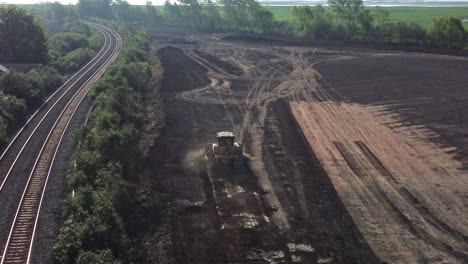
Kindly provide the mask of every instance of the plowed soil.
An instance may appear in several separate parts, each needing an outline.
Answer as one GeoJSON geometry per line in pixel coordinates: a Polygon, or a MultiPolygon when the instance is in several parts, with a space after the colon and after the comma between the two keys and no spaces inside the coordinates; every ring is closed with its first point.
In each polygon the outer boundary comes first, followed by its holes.
{"type": "Polygon", "coordinates": [[[439,262],[453,263],[465,261],[467,252],[467,173],[462,168],[466,158],[462,149],[466,146],[466,105],[458,102],[468,97],[468,90],[460,86],[468,81],[463,71],[468,69],[468,61],[463,58],[405,53],[385,53],[381,51],[334,50],[315,47],[306,48],[223,41],[215,36],[192,35],[181,41],[182,36],[156,35],[155,41],[162,47],[158,52],[165,71],[162,89],[167,123],[157,143],[151,150],[155,168],[162,174],[161,185],[170,190],[173,198],[173,237],[177,263],[378,263],[439,262]],[[215,141],[216,131],[234,131],[249,160],[245,167],[234,169],[228,166],[214,166],[203,160],[204,145],[215,141]],[[441,94],[463,123],[447,125],[448,108],[436,106],[441,94]],[[439,94],[436,88],[425,90],[420,96],[418,90],[435,84],[426,81],[434,72],[444,88],[439,94]],[[401,61],[408,65],[410,61],[420,68],[403,76],[401,61]],[[408,119],[406,114],[433,111],[430,117],[408,119]]]}

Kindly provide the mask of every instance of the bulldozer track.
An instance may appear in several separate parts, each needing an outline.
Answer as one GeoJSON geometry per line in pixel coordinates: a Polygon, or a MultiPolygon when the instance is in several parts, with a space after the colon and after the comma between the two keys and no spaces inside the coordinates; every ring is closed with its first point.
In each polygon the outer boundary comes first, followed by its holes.
{"type": "MultiPolygon", "coordinates": [[[[91,84],[103,74],[107,65],[115,59],[122,45],[122,41],[118,33],[106,27],[91,22],[90,25],[100,31],[105,40],[103,47],[96,57],[86,65],[52,96],[46,102],[30,119],[14,138],[3,154],[2,159],[13,152],[17,155],[9,167],[0,189],[0,194],[6,191],[3,187],[9,184],[9,176],[18,162],[24,158],[25,149],[31,141],[35,140],[35,133],[45,130],[49,131],[46,136],[32,166],[20,199],[6,239],[1,252],[0,263],[30,263],[35,235],[43,198],[45,194],[48,179],[61,142],[68,127],[76,111],[91,88],[91,84]],[[52,116],[51,113],[56,114],[52,125],[50,127],[44,120],[52,116]],[[43,111],[51,102],[55,102],[47,111],[43,111]],[[35,125],[27,138],[26,133],[35,125]],[[20,141],[25,138],[24,142],[20,141]],[[61,92],[66,87],[65,91],[61,92]]],[[[4,163],[10,160],[0,160],[4,163]]]]}

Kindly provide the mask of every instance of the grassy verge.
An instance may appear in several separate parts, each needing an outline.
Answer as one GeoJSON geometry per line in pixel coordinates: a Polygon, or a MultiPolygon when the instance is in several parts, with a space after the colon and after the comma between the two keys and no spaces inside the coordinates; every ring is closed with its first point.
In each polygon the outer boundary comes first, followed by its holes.
{"type": "MultiPolygon", "coordinates": [[[[468,7],[382,7],[390,12],[390,17],[393,22],[414,22],[418,23],[427,28],[431,25],[433,16],[434,17],[452,16],[461,18],[468,17],[468,7]]],[[[282,21],[292,21],[293,17],[290,12],[292,6],[268,6],[267,8],[273,12],[275,19],[282,21]]],[[[464,27],[468,29],[468,23],[464,23],[464,27]]],[[[368,7],[369,9],[373,9],[375,7],[368,7]]],[[[326,9],[330,9],[327,6],[326,9]]]]}

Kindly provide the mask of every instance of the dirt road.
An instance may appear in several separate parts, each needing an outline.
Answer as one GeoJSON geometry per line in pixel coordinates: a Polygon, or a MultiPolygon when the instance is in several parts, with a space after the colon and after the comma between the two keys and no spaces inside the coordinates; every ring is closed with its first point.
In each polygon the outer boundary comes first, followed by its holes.
{"type": "Polygon", "coordinates": [[[320,63],[342,63],[368,56],[388,56],[375,53],[369,54],[358,51],[347,52],[335,50],[226,42],[210,36],[194,36],[184,39],[173,36],[156,35],[155,42],[165,46],[158,51],[165,70],[162,92],[166,107],[167,123],[163,133],[152,151],[157,169],[163,177],[161,183],[172,191],[174,214],[174,242],[179,263],[376,263],[382,261],[402,263],[411,260],[458,261],[466,257],[466,222],[462,222],[466,206],[465,181],[456,188],[451,188],[452,184],[459,184],[465,173],[455,170],[460,163],[440,151],[431,154],[435,146],[422,143],[424,139],[413,140],[404,129],[393,130],[384,122],[393,122],[399,118],[386,114],[387,109],[348,103],[335,86],[327,86],[326,79],[316,69],[320,63]],[[201,161],[204,144],[215,141],[215,132],[232,129],[244,145],[246,154],[250,157],[249,166],[241,170],[212,168],[201,161]],[[369,161],[359,165],[368,181],[340,180],[345,173],[355,173],[350,166],[340,161],[342,167],[324,162],[331,155],[338,155],[340,147],[344,152],[363,151],[369,161]],[[407,171],[411,177],[401,174],[397,183],[393,182],[387,172],[400,165],[392,158],[400,152],[408,156],[421,155],[421,150],[427,155],[407,171]],[[389,135],[387,144],[399,143],[398,152],[390,151],[382,162],[379,150],[372,147],[383,133],[389,135]],[[453,179],[449,186],[443,177],[429,168],[417,171],[428,160],[438,166],[442,166],[453,179]],[[434,184],[443,184],[436,200],[431,191],[434,184]],[[409,195],[415,189],[421,190],[428,199],[409,195]],[[375,195],[379,188],[390,188],[387,195],[375,195]],[[353,127],[359,127],[365,121],[367,134],[361,133],[353,127]],[[442,201],[451,202],[453,208],[437,207],[442,201]],[[421,219],[417,224],[401,224],[405,220],[421,219]],[[421,235],[419,231],[433,225],[437,227],[421,235]],[[410,150],[406,147],[414,142],[420,144],[410,150]],[[424,179],[416,177],[420,173],[427,173],[424,179]],[[304,133],[297,130],[297,122],[303,128],[304,133]],[[347,138],[348,133],[355,133],[357,137],[347,138]],[[351,149],[347,144],[360,141],[351,149]],[[430,178],[431,184],[420,184],[430,178]],[[418,226],[414,232],[407,226],[418,226]],[[434,208],[424,204],[434,202],[434,208]],[[445,193],[443,188],[449,188],[450,194],[445,193]],[[402,225],[406,233],[398,231],[402,225]],[[399,254],[395,253],[399,249],[405,251],[399,254]],[[292,117],[290,108],[298,122],[292,117]],[[406,140],[395,140],[401,136],[406,140]]]}

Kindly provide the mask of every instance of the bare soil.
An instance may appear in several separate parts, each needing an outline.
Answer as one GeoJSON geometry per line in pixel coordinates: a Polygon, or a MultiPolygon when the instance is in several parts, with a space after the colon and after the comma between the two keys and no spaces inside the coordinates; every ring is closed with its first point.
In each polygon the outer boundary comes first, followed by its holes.
{"type": "Polygon", "coordinates": [[[431,142],[424,141],[424,134],[419,130],[399,127],[392,129],[385,125],[397,122],[393,117],[380,115],[380,109],[373,107],[365,107],[355,104],[328,102],[320,103],[300,102],[291,104],[292,110],[306,137],[359,228],[367,241],[372,241],[371,246],[375,253],[387,262],[415,263],[419,262],[434,263],[442,262],[461,263],[466,260],[468,227],[465,222],[466,210],[465,205],[468,180],[460,169],[461,164],[431,142]]]}
{"type": "MultiPolygon", "coordinates": [[[[466,174],[461,168],[466,155],[457,148],[466,143],[466,122],[459,124],[452,141],[437,137],[438,143],[430,142],[439,131],[432,129],[437,122],[409,122],[396,106],[410,95],[414,104],[427,97],[436,98],[441,94],[457,100],[468,95],[468,91],[462,88],[464,69],[468,69],[468,61],[463,58],[421,54],[350,51],[310,47],[296,47],[223,41],[218,36],[192,35],[184,37],[160,33],[154,41],[162,47],[158,53],[165,71],[161,92],[166,112],[166,125],[150,153],[156,169],[161,176],[161,185],[171,191],[173,212],[173,241],[177,263],[350,263],[463,262],[466,258],[466,174]],[[215,167],[203,160],[204,144],[216,141],[214,133],[225,130],[234,130],[249,160],[244,168],[233,169],[228,166],[215,167]],[[436,87],[419,95],[410,84],[423,83],[431,76],[429,69],[444,86],[444,92],[437,93],[436,87]],[[399,78],[384,71],[403,74],[401,62],[413,60],[418,69],[399,78]],[[451,149],[441,149],[439,143],[451,149]]],[[[438,113],[442,116],[446,110],[442,106],[438,113]]],[[[460,103],[457,111],[467,107],[460,103]]]]}

